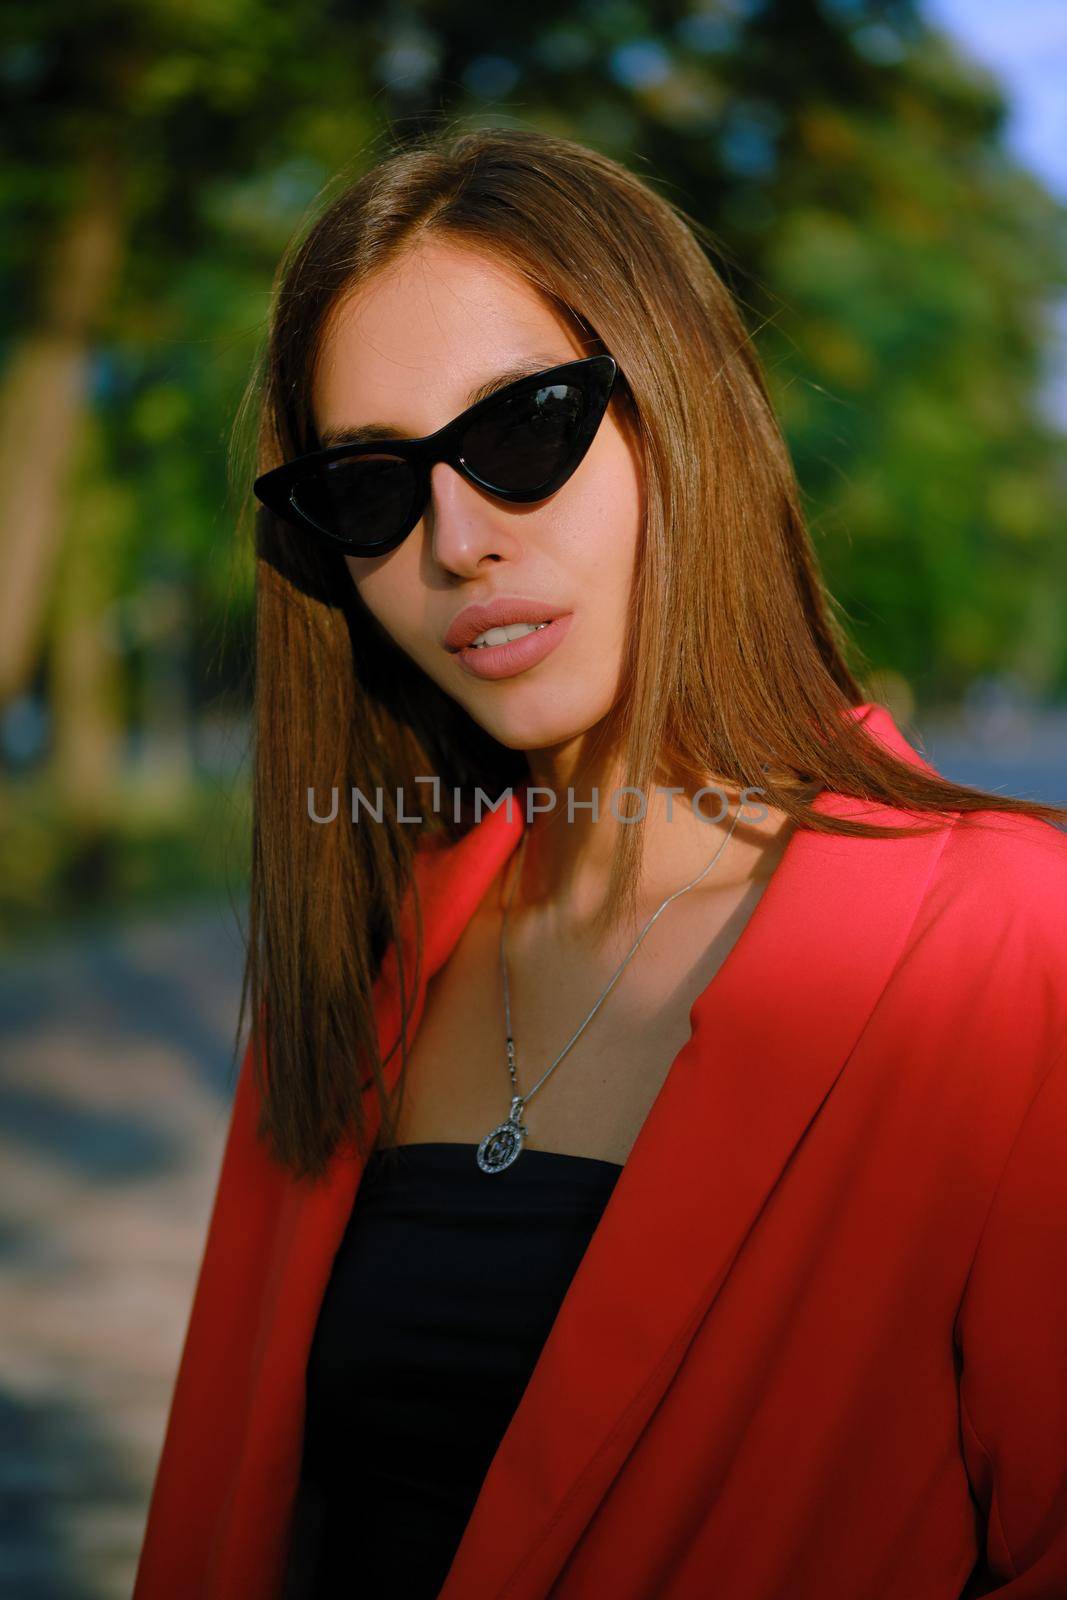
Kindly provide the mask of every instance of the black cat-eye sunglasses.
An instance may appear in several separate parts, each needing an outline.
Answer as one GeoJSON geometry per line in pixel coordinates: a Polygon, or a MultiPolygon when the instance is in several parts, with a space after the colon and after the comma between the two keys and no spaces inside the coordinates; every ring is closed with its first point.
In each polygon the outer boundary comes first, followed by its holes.
{"type": "Polygon", "coordinates": [[[443,460],[477,486],[506,501],[524,503],[540,500],[559,490],[581,463],[606,411],[620,369],[612,356],[601,354],[555,366],[515,381],[467,409],[434,433],[419,439],[341,443],[298,457],[257,477],[252,492],[275,514],[323,539],[328,545],[346,553],[373,556],[395,549],[418,523],[430,498],[430,468],[443,460]]]}

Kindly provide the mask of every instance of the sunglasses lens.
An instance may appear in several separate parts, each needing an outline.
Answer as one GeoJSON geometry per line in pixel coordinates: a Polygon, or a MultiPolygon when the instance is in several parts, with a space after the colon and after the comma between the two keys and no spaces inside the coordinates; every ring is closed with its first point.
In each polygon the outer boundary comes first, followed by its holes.
{"type": "Polygon", "coordinates": [[[541,488],[554,482],[573,456],[586,417],[586,388],[576,383],[556,383],[504,400],[486,410],[464,435],[462,454],[465,465],[487,486],[509,493],[532,496],[541,488]]]}
{"type": "MultiPolygon", "coordinates": [[[[460,457],[467,472],[488,489],[521,500],[534,500],[557,490],[578,465],[590,443],[607,402],[609,391],[584,381],[565,380],[503,393],[474,419],[464,432],[460,457]]],[[[377,449],[372,453],[355,453],[323,463],[291,488],[291,505],[314,526],[352,552],[370,555],[393,548],[404,529],[413,526],[419,479],[408,460],[377,449]]]]}
{"type": "Polygon", "coordinates": [[[387,455],[363,455],[333,460],[293,487],[292,500],[297,509],[330,537],[355,545],[372,555],[377,546],[388,544],[411,514],[416,478],[405,460],[387,455]]]}

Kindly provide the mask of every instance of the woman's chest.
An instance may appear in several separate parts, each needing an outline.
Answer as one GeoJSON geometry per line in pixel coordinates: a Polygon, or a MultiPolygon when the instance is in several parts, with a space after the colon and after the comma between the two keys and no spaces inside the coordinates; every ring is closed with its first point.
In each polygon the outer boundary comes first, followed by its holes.
{"type": "Polygon", "coordinates": [[[605,996],[633,938],[597,959],[545,943],[509,958],[511,1022],[518,1088],[514,1090],[508,1069],[498,913],[477,914],[444,965],[430,981],[408,1064],[398,1126],[399,1143],[435,1141],[476,1144],[506,1117],[515,1091],[531,1097],[523,1112],[530,1147],[624,1163],[671,1068],[691,1037],[691,1007],[722,966],[755,908],[763,885],[749,884],[720,896],[673,908],[674,920],[655,924],[605,996]]]}

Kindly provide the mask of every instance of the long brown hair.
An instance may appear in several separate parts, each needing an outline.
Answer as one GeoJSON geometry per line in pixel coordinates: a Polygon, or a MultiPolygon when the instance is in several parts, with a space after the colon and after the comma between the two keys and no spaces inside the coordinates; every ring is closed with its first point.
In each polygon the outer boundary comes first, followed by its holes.
{"type": "MultiPolygon", "coordinates": [[[[813,811],[813,794],[824,788],[913,813],[1007,811],[1067,822],[1066,810],[957,785],[894,756],[845,713],[869,698],[845,661],[851,647],[817,569],[793,473],[748,331],[713,263],[703,227],[622,165],[579,143],[523,128],[448,128],[399,146],[321,200],[279,264],[266,343],[241,407],[255,421],[259,471],[318,446],[312,407],[315,366],[342,300],[429,236],[468,246],[520,274],[597,348],[610,351],[623,373],[620,416],[640,445],[646,503],[624,689],[610,719],[626,782],[644,791],[666,770],[694,789],[714,775],[751,787],[800,826],[826,833],[896,836],[905,831],[813,811]]],[[[529,777],[525,756],[499,744],[401,652],[361,602],[345,563],[258,506],[255,526],[256,618],[251,906],[238,1038],[249,998],[260,1027],[260,1134],[296,1176],[318,1177],[343,1138],[368,1150],[363,1088],[372,1084],[382,1107],[380,1143],[395,1144],[394,1112],[382,1071],[399,1046],[403,1089],[408,1011],[423,951],[416,896],[416,971],[411,989],[401,966],[401,1028],[394,1049],[380,1055],[371,993],[384,953],[396,940],[418,848],[429,833],[455,840],[470,827],[444,810],[415,825],[397,818],[426,811],[416,777],[436,773],[444,786],[497,797],[529,777]],[[322,826],[310,819],[306,793],[373,796],[382,786],[383,822],[322,826]]],[[[603,915],[632,917],[641,860],[640,829],[620,828],[603,915]]]]}

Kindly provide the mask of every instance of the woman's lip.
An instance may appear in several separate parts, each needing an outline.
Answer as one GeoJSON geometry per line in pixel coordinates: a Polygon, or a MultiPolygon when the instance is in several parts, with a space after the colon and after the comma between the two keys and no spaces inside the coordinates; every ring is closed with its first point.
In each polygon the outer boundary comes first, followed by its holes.
{"type": "Polygon", "coordinates": [[[468,646],[455,653],[455,658],[468,673],[481,679],[502,679],[521,673],[544,659],[562,640],[573,620],[573,613],[565,613],[550,621],[544,627],[501,645],[479,648],[468,646]]]}

